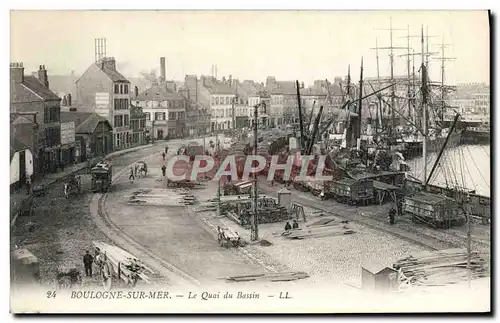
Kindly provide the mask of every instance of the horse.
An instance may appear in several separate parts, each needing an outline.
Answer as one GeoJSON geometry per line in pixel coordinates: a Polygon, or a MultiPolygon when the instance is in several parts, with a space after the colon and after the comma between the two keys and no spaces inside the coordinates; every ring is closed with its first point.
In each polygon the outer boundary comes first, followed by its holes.
{"type": "Polygon", "coordinates": [[[140,163],[138,164],[137,165],[137,173],[138,177],[146,176],[147,174],[147,168],[146,164],[140,163]]]}

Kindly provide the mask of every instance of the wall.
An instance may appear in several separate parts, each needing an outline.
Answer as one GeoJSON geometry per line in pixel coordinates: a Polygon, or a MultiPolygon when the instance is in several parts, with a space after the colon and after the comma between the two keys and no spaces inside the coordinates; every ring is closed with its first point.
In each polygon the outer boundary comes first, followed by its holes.
{"type": "Polygon", "coordinates": [[[11,185],[19,181],[20,171],[19,167],[20,159],[19,152],[16,152],[12,158],[10,164],[10,185],[11,185]]]}
{"type": "MultiPolygon", "coordinates": [[[[19,181],[20,173],[20,153],[16,152],[12,158],[10,164],[10,185],[11,185],[19,181]]],[[[28,148],[27,150],[26,148],[25,153],[26,176],[29,176],[33,174],[33,157],[31,152],[28,148]]]]}
{"type": "Polygon", "coordinates": [[[112,81],[108,77],[96,64],[92,64],[84,73],[80,78],[77,83],[77,96],[75,100],[78,104],[92,106],[95,104],[95,94],[99,92],[103,92],[112,93],[112,81]]]}

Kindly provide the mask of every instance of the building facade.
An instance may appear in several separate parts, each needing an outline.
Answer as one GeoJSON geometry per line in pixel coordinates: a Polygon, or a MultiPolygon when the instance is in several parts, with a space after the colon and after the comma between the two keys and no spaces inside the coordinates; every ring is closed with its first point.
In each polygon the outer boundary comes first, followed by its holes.
{"type": "Polygon", "coordinates": [[[75,145],[74,138],[68,137],[68,127],[65,127],[65,133],[61,132],[60,110],[61,98],[59,97],[50,90],[48,74],[44,66],[40,66],[37,72],[38,77],[24,75],[24,68],[22,63],[11,63],[10,68],[10,101],[11,113],[22,115],[27,121],[25,126],[17,126],[20,130],[20,127],[27,127],[26,131],[30,130],[33,136],[37,136],[36,141],[30,148],[33,154],[34,172],[35,175],[55,172],[60,168],[64,168],[66,154],[73,157],[75,145]],[[33,132],[34,125],[37,128],[36,135],[33,132]]]}
{"type": "Polygon", "coordinates": [[[234,128],[233,119],[233,105],[236,95],[233,89],[225,82],[218,80],[213,77],[201,76],[199,87],[199,100],[201,104],[209,106],[211,115],[211,131],[220,131],[232,129],[234,128]]]}
{"type": "Polygon", "coordinates": [[[133,146],[143,145],[146,141],[146,114],[144,113],[142,108],[137,106],[131,105],[130,112],[130,127],[132,132],[132,136],[131,141],[133,146]]]}
{"type": "Polygon", "coordinates": [[[176,84],[172,81],[166,81],[152,87],[139,94],[134,100],[136,106],[141,107],[145,115],[146,121],[146,125],[149,134],[152,139],[157,140],[180,138],[184,137],[187,133],[186,122],[186,112],[187,102],[185,98],[176,91],[176,84]]]}
{"type": "Polygon", "coordinates": [[[74,131],[77,144],[77,148],[76,161],[81,162],[85,161],[89,159],[101,156],[105,156],[113,151],[113,133],[111,124],[107,119],[95,113],[88,112],[67,111],[69,112],[61,112],[61,120],[66,123],[74,123],[74,131]]]}
{"type": "Polygon", "coordinates": [[[100,59],[89,67],[77,81],[77,101],[79,105],[94,107],[94,112],[107,119],[110,123],[113,129],[113,145],[115,150],[125,149],[132,146],[131,140],[132,136],[132,132],[130,128],[130,81],[119,72],[116,67],[116,60],[112,57],[105,57],[100,59]]]}

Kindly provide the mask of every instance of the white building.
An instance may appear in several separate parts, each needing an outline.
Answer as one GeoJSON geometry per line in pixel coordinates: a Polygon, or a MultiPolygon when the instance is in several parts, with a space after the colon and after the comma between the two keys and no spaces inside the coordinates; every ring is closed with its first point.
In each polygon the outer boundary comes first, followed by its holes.
{"type": "Polygon", "coordinates": [[[208,104],[211,114],[210,127],[211,131],[234,129],[235,125],[233,123],[233,112],[236,95],[235,90],[230,87],[224,81],[219,81],[212,77],[201,76],[200,83],[200,99],[208,104]]]}

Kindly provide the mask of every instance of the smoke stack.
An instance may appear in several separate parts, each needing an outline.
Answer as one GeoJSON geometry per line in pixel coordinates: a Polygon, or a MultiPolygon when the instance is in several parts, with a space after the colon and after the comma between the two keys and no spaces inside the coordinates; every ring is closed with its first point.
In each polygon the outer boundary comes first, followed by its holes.
{"type": "Polygon", "coordinates": [[[71,108],[72,104],[72,98],[70,93],[68,93],[67,98],[67,102],[68,106],[70,106],[71,108]]]}
{"type": "Polygon", "coordinates": [[[232,75],[229,75],[229,86],[232,87],[233,83],[232,75]]]}
{"type": "Polygon", "coordinates": [[[137,97],[138,97],[139,93],[139,91],[138,86],[134,86],[134,96],[137,97]]]}
{"type": "Polygon", "coordinates": [[[160,57],[160,82],[162,82],[166,80],[166,62],[165,57],[160,57]]]}

